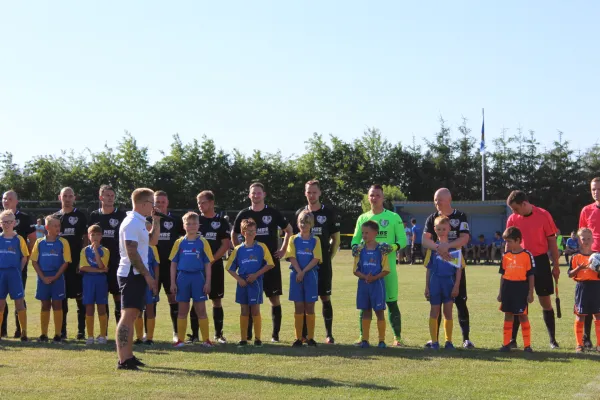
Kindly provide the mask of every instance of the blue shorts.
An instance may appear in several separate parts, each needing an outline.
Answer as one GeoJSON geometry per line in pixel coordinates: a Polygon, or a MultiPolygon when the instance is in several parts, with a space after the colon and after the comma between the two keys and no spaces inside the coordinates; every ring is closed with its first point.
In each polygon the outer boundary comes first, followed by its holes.
{"type": "Polygon", "coordinates": [[[296,280],[297,274],[295,270],[291,270],[290,276],[289,299],[290,301],[312,303],[316,302],[318,298],[318,272],[313,268],[305,274],[303,282],[297,284],[296,280]]]}
{"type": "Polygon", "coordinates": [[[455,276],[438,276],[434,275],[430,277],[429,289],[430,291],[430,301],[429,299],[431,305],[439,305],[450,302],[454,302],[454,298],[451,295],[454,286],[455,280],[455,276]]]}
{"type": "MultiPolygon", "coordinates": [[[[236,303],[244,305],[254,305],[263,303],[263,281],[262,276],[255,281],[251,284],[247,284],[247,287],[241,287],[238,283],[236,290],[236,303]]],[[[241,277],[244,279],[247,277],[241,277]]]]}
{"type": "Polygon", "coordinates": [[[384,279],[380,279],[376,281],[368,284],[363,280],[359,280],[357,292],[357,309],[362,310],[371,310],[378,311],[386,309],[386,293],[384,279]]]}
{"type": "Polygon", "coordinates": [[[24,289],[23,287],[21,270],[17,268],[2,268],[0,271],[0,300],[5,300],[9,293],[12,300],[18,300],[24,298],[24,289]]]}
{"type": "Polygon", "coordinates": [[[190,299],[194,302],[203,302],[208,300],[208,295],[204,293],[205,278],[203,273],[199,271],[195,272],[179,271],[177,275],[176,282],[177,287],[176,300],[178,302],[188,302],[189,304],[190,299]]]}
{"type": "Polygon", "coordinates": [[[155,296],[150,288],[148,288],[146,292],[146,303],[147,305],[150,304],[158,303],[159,301],[159,296],[158,294],[155,296]]]}
{"type": "MultiPolygon", "coordinates": [[[[50,284],[45,284],[38,275],[36,294],[35,298],[42,301],[49,300],[62,300],[66,298],[66,292],[64,275],[61,275],[56,281],[50,284]]],[[[50,271],[43,271],[45,275],[55,275],[58,270],[53,273],[50,271]]]]}
{"type": "Polygon", "coordinates": [[[98,304],[103,305],[108,304],[108,283],[106,274],[102,273],[94,274],[88,273],[83,276],[83,290],[82,301],[84,305],[98,304]]]}
{"type": "Polygon", "coordinates": [[[585,315],[596,314],[600,313],[600,281],[595,281],[590,280],[577,282],[575,289],[574,314],[585,315]]]}

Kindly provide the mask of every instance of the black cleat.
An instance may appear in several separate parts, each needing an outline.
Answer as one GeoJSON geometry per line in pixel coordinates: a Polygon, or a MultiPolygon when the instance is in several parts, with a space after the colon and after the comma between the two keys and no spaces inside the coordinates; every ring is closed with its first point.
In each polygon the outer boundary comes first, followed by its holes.
{"type": "Polygon", "coordinates": [[[152,346],[154,345],[154,341],[152,339],[148,339],[143,343],[148,346],[152,346]]]}
{"type": "Polygon", "coordinates": [[[83,333],[78,333],[76,339],[79,340],[84,340],[85,338],[85,334],[83,333]]]}
{"type": "Polygon", "coordinates": [[[29,340],[27,336],[20,336],[20,340],[23,342],[28,342],[29,340]]]}
{"type": "Polygon", "coordinates": [[[532,346],[528,346],[524,348],[524,352],[531,353],[533,353],[533,351],[531,347],[532,346]]]}
{"type": "Polygon", "coordinates": [[[55,335],[53,339],[53,343],[57,344],[61,344],[64,343],[64,339],[59,335],[55,335]]]}
{"type": "Polygon", "coordinates": [[[62,340],[66,340],[67,338],[67,334],[68,333],[64,332],[60,334],[62,335],[60,336],[62,340]]]}
{"type": "Polygon", "coordinates": [[[244,340],[240,341],[237,344],[238,347],[244,347],[248,345],[248,341],[244,340]]]}
{"type": "Polygon", "coordinates": [[[141,367],[146,366],[146,364],[144,363],[134,355],[130,360],[132,360],[130,361],[136,365],[136,366],[141,367]]]}
{"type": "Polygon", "coordinates": [[[20,330],[17,331],[16,330],[13,337],[16,339],[22,338],[21,337],[22,334],[20,330]]]}
{"type": "Polygon", "coordinates": [[[313,339],[308,339],[307,344],[310,347],[317,347],[317,342],[313,339]]]}
{"type": "Polygon", "coordinates": [[[556,340],[552,340],[550,343],[551,350],[552,349],[559,349],[559,345],[556,340]]]}
{"type": "Polygon", "coordinates": [[[302,347],[303,345],[303,344],[302,340],[298,339],[293,342],[292,347],[302,347]]]}
{"type": "Polygon", "coordinates": [[[136,339],[133,344],[135,345],[139,345],[143,344],[143,341],[140,339],[136,339]]]}
{"type": "Polygon", "coordinates": [[[501,352],[509,352],[511,351],[511,347],[510,344],[508,345],[504,345],[498,350],[501,352]]]}
{"type": "Polygon", "coordinates": [[[45,343],[47,343],[49,340],[48,336],[44,335],[42,335],[38,338],[38,342],[45,343]]]}
{"type": "Polygon", "coordinates": [[[272,336],[271,342],[276,343],[280,342],[279,341],[279,336],[272,336]]]}
{"type": "Polygon", "coordinates": [[[516,341],[517,340],[511,339],[508,345],[511,349],[515,349],[518,348],[518,345],[516,341]]]}
{"type": "Polygon", "coordinates": [[[593,349],[593,345],[590,339],[586,337],[584,337],[584,348],[588,350],[589,350],[593,349]]]}
{"type": "Polygon", "coordinates": [[[262,341],[258,339],[257,338],[254,342],[254,346],[257,347],[262,347],[263,345],[262,341]]]}
{"type": "Polygon", "coordinates": [[[124,363],[118,362],[117,365],[117,370],[139,370],[138,366],[137,366],[133,360],[133,358],[132,358],[122,362],[124,363]]]}

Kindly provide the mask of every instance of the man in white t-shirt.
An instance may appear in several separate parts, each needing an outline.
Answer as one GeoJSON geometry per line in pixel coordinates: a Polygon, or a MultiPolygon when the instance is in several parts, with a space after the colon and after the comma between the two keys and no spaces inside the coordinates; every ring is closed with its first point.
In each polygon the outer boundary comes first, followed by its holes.
{"type": "Polygon", "coordinates": [[[120,260],[117,275],[121,295],[122,313],[116,331],[116,340],[118,359],[117,369],[136,370],[144,364],[133,355],[132,345],[133,341],[134,321],[144,308],[147,288],[151,288],[154,294],[157,295],[157,284],[150,274],[148,268],[149,243],[150,237],[145,225],[147,216],[153,215],[153,224],[152,235],[158,235],[160,217],[154,215],[153,190],[145,188],[137,188],[131,196],[134,211],[128,212],[119,229],[119,244],[120,260]]]}

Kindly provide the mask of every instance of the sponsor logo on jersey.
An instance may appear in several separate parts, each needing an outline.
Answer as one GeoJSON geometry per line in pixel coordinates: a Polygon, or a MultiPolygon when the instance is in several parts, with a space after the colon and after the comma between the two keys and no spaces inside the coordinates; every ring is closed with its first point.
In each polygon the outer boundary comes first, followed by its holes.
{"type": "Polygon", "coordinates": [[[321,236],[322,234],[322,227],[313,227],[311,233],[316,236],[321,236]]]}
{"type": "Polygon", "coordinates": [[[211,227],[216,230],[217,229],[221,226],[221,223],[217,221],[213,221],[212,223],[211,221],[211,227]]]}
{"type": "Polygon", "coordinates": [[[78,221],[78,217],[75,217],[73,216],[68,218],[68,222],[72,225],[75,225],[78,221]]]}
{"type": "Polygon", "coordinates": [[[389,225],[389,221],[384,219],[382,219],[379,224],[383,227],[385,227],[389,225]]]}
{"type": "Polygon", "coordinates": [[[269,235],[269,228],[267,227],[263,228],[258,228],[256,234],[261,236],[268,235],[269,235]]]}
{"type": "Polygon", "coordinates": [[[469,224],[466,222],[462,222],[460,225],[459,231],[460,230],[469,230],[469,224]]]}
{"type": "Polygon", "coordinates": [[[460,224],[460,221],[457,219],[450,219],[450,224],[453,228],[457,228],[460,224]]]}
{"type": "Polygon", "coordinates": [[[159,240],[170,240],[170,233],[168,232],[163,232],[165,233],[160,233],[159,240]]]}
{"type": "Polygon", "coordinates": [[[104,230],[103,233],[103,237],[106,238],[114,238],[115,236],[115,230],[104,230]]]}
{"type": "Polygon", "coordinates": [[[262,219],[263,223],[267,224],[267,225],[271,223],[272,219],[272,217],[270,216],[263,216],[262,219]]]}
{"type": "Polygon", "coordinates": [[[74,236],[75,234],[75,228],[65,228],[63,234],[62,232],[61,236],[74,236]]]}
{"type": "Polygon", "coordinates": [[[327,221],[327,217],[323,215],[319,215],[318,217],[317,215],[317,221],[319,224],[323,224],[327,221]]]}
{"type": "Polygon", "coordinates": [[[168,230],[171,230],[173,227],[173,222],[171,221],[165,221],[163,224],[164,228],[168,230]]]}
{"type": "Polygon", "coordinates": [[[217,238],[217,233],[215,232],[208,232],[202,236],[208,240],[216,240],[217,238]]]}
{"type": "Polygon", "coordinates": [[[119,220],[114,218],[110,218],[112,219],[109,219],[109,225],[114,228],[118,225],[119,225],[119,220]]]}

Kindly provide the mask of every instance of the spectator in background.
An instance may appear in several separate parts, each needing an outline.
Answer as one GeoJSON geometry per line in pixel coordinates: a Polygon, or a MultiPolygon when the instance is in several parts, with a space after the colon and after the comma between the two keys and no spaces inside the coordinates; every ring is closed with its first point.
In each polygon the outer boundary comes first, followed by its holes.
{"type": "Polygon", "coordinates": [[[46,234],[45,226],[44,223],[43,219],[39,218],[38,218],[35,226],[36,238],[38,239],[43,238],[46,234]]]}
{"type": "Polygon", "coordinates": [[[414,260],[411,257],[412,232],[411,229],[405,221],[404,223],[404,229],[407,240],[407,246],[403,248],[398,251],[398,263],[409,263],[412,265],[414,260]]]}
{"type": "Polygon", "coordinates": [[[416,218],[411,218],[411,233],[406,237],[411,238],[409,243],[412,243],[411,248],[411,264],[414,264],[417,258],[423,259],[422,244],[422,237],[423,231],[422,227],[418,226],[416,218]]]}
{"type": "Polygon", "coordinates": [[[481,263],[485,256],[486,264],[489,263],[489,251],[488,247],[487,242],[484,235],[480,234],[477,241],[474,246],[474,259],[475,263],[481,263]]]}
{"type": "Polygon", "coordinates": [[[559,229],[557,229],[556,237],[557,245],[559,253],[559,257],[564,254],[564,238],[559,229]]]}
{"type": "Polygon", "coordinates": [[[574,232],[571,232],[571,237],[567,239],[566,243],[566,247],[564,251],[564,254],[567,265],[569,265],[569,256],[575,254],[579,252],[579,243],[576,231],[572,231],[574,232]]]}
{"type": "Polygon", "coordinates": [[[500,260],[501,260],[504,253],[504,249],[505,243],[502,237],[502,233],[500,231],[496,231],[495,236],[490,246],[490,260],[493,264],[496,258],[496,254],[500,254],[500,260]]]}

